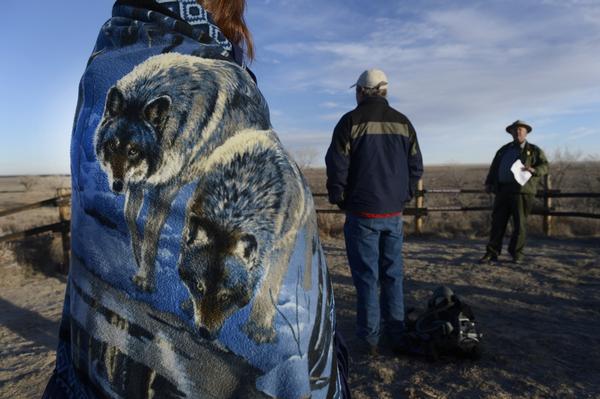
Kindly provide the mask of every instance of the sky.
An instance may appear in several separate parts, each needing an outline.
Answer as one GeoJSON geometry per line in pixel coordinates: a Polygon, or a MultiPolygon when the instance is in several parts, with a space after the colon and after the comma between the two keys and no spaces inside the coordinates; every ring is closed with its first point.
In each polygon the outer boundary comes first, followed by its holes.
{"type": "MultiPolygon", "coordinates": [[[[445,0],[327,0],[248,0],[247,21],[254,36],[257,56],[251,67],[257,76],[259,86],[270,105],[272,122],[282,141],[292,153],[314,153],[313,165],[322,166],[333,128],[342,115],[356,106],[352,85],[364,69],[380,68],[389,76],[389,104],[409,117],[416,129],[425,164],[488,164],[498,148],[512,139],[503,129],[518,118],[534,126],[528,140],[544,149],[551,161],[557,151],[566,149],[582,158],[600,159],[600,0],[503,0],[493,1],[445,0]]],[[[69,173],[69,140],[77,97],[77,86],[101,25],[110,17],[111,0],[30,0],[3,0],[5,18],[0,28],[0,175],[69,173]]]]}

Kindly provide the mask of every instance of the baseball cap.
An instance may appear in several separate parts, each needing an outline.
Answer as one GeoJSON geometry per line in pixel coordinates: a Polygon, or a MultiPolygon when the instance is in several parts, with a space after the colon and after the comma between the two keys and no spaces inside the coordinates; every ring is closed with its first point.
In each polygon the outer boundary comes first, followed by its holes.
{"type": "Polygon", "coordinates": [[[376,69],[370,69],[364,71],[359,77],[356,83],[350,87],[359,86],[365,88],[384,88],[388,83],[387,78],[385,74],[382,70],[376,69]]]}

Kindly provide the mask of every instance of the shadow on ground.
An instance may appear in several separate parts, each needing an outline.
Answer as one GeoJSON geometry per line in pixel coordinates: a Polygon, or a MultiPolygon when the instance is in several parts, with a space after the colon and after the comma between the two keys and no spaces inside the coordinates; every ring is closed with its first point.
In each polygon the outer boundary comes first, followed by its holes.
{"type": "Polygon", "coordinates": [[[352,352],[357,343],[354,335],[355,293],[347,264],[343,240],[324,242],[335,291],[338,328],[346,339],[351,352],[351,387],[355,398],[465,398],[600,397],[596,370],[600,369],[600,302],[600,249],[597,240],[574,240],[534,239],[529,244],[527,262],[517,265],[507,262],[482,266],[476,264],[485,244],[484,240],[452,240],[411,237],[405,245],[405,304],[423,309],[432,291],[441,284],[448,285],[474,309],[478,325],[484,334],[484,354],[480,361],[462,360],[448,357],[432,364],[419,357],[381,355],[369,357],[352,352]]]}

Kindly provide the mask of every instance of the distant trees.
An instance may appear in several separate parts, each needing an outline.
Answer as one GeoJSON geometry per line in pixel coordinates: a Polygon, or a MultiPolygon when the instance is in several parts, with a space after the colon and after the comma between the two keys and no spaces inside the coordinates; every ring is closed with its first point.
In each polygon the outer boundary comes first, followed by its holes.
{"type": "Polygon", "coordinates": [[[549,159],[553,183],[554,188],[558,188],[562,187],[566,172],[576,164],[582,160],[583,155],[581,151],[573,151],[566,147],[561,148],[557,148],[549,159]]]}
{"type": "Polygon", "coordinates": [[[319,155],[319,150],[314,147],[303,147],[291,151],[292,156],[298,165],[301,169],[305,169],[310,167],[314,164],[316,160],[319,155]]]}
{"type": "Polygon", "coordinates": [[[35,178],[32,176],[24,176],[19,179],[19,183],[23,186],[24,190],[24,191],[29,192],[33,186],[35,182],[35,178]]]}

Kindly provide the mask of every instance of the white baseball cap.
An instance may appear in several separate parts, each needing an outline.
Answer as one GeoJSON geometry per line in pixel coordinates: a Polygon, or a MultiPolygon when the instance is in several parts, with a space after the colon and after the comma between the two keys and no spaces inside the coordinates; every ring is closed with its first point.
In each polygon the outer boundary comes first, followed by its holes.
{"type": "Polygon", "coordinates": [[[351,88],[357,86],[364,88],[378,89],[386,87],[388,83],[387,78],[385,74],[382,70],[376,69],[370,69],[364,71],[359,77],[357,81],[351,88]]]}

